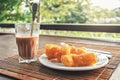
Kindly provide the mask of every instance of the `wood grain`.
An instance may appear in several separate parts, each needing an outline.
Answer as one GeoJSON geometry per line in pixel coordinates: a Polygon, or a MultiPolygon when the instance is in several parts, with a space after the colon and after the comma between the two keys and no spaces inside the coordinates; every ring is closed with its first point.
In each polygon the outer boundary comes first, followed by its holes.
{"type": "Polygon", "coordinates": [[[38,54],[38,58],[41,54],[45,53],[44,46],[46,44],[50,43],[54,44],[58,44],[61,42],[65,42],[74,45],[78,47],[84,47],[101,50],[107,51],[111,52],[113,56],[110,60],[110,61],[105,67],[94,70],[88,71],[78,71],[74,72],[64,71],[56,70],[48,68],[40,64],[39,61],[35,62],[36,63],[24,64],[19,64],[18,61],[18,56],[16,53],[17,48],[15,42],[15,36],[8,35],[6,36],[0,36],[0,60],[0,74],[2,74],[17,78],[17,79],[30,80],[50,80],[108,80],[111,76],[118,66],[120,62],[120,46],[115,46],[119,43],[108,43],[100,41],[94,40],[85,39],[77,38],[68,37],[48,36],[40,36],[39,47],[38,54]]]}
{"type": "MultiPolygon", "coordinates": [[[[73,79],[80,80],[84,79],[87,80],[107,79],[109,79],[111,75],[114,71],[118,65],[120,61],[120,56],[118,56],[118,54],[114,51],[120,49],[117,47],[104,46],[104,48],[99,45],[83,44],[74,43],[74,45],[75,45],[79,47],[80,47],[84,45],[86,47],[98,49],[102,50],[107,49],[105,50],[112,51],[110,52],[114,55],[110,60],[109,65],[108,63],[105,67],[98,69],[90,71],[80,71],[76,72],[62,71],[51,69],[44,66],[39,63],[39,61],[35,62],[36,63],[24,64],[19,64],[18,61],[18,57],[17,55],[10,57],[3,59],[5,60],[0,60],[0,73],[14,77],[20,79],[25,79],[34,80],[38,79],[49,80],[69,80],[73,79]]],[[[40,48],[38,51],[38,57],[42,54],[44,53],[44,48],[40,48]]]]}

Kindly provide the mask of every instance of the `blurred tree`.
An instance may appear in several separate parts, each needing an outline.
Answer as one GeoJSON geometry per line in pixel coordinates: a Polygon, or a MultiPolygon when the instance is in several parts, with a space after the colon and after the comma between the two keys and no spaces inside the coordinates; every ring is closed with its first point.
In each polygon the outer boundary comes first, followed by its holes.
{"type": "Polygon", "coordinates": [[[118,8],[116,8],[112,11],[115,12],[117,18],[118,16],[120,19],[120,7],[118,8]]]}
{"type": "Polygon", "coordinates": [[[0,21],[3,22],[16,22],[23,21],[21,22],[28,21],[29,21],[29,19],[27,15],[29,14],[30,16],[30,14],[26,12],[25,14],[25,12],[21,10],[23,6],[22,4],[22,0],[10,0],[12,1],[8,0],[0,0],[0,4],[1,2],[0,7],[0,21]]]}
{"type": "Polygon", "coordinates": [[[46,22],[49,23],[85,23],[87,19],[85,15],[87,14],[84,12],[84,8],[89,8],[85,6],[89,6],[88,3],[89,5],[89,0],[55,0],[57,1],[49,0],[42,0],[41,7],[42,19],[42,23],[46,22]]]}
{"type": "MultiPolygon", "coordinates": [[[[32,7],[31,9],[33,2],[34,4],[33,0],[10,0],[12,1],[8,0],[0,0],[0,4],[1,2],[0,7],[0,15],[1,13],[0,17],[0,21],[3,22],[31,22],[32,20],[32,7]]],[[[36,22],[40,22],[40,2],[36,3],[38,4],[38,9],[36,17],[36,22]]],[[[39,1],[41,0],[37,0],[39,1]]]]}
{"type": "Polygon", "coordinates": [[[65,19],[64,23],[86,23],[86,22],[88,19],[86,15],[90,15],[88,13],[90,4],[90,0],[77,0],[75,5],[76,5],[74,9],[68,9],[67,15],[65,15],[65,19]]]}
{"type": "Polygon", "coordinates": [[[32,18],[32,12],[31,7],[33,3],[33,1],[39,1],[37,2],[38,6],[38,9],[36,17],[36,22],[47,23],[80,23],[97,24],[110,23],[108,24],[120,23],[120,8],[117,8],[113,10],[104,9],[99,7],[93,7],[90,0],[10,0],[0,0],[0,21],[3,22],[31,22],[32,18]],[[40,20],[41,18],[41,22],[40,20]]]}

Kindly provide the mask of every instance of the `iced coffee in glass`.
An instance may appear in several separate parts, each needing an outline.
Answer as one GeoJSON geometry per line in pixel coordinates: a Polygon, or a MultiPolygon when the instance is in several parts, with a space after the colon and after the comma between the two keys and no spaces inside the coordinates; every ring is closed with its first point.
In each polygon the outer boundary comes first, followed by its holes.
{"type": "Polygon", "coordinates": [[[19,58],[19,63],[28,63],[33,62],[37,60],[37,53],[38,47],[39,43],[38,45],[39,39],[39,34],[40,24],[36,23],[32,24],[33,23],[17,23],[16,25],[15,23],[16,38],[16,42],[18,50],[19,58]],[[31,32],[32,30],[32,34],[31,32]]]}

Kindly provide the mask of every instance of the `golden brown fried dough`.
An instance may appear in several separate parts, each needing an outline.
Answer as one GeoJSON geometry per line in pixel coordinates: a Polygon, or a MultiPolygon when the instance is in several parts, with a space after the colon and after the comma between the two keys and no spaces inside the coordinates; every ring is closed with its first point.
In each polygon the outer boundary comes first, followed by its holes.
{"type": "Polygon", "coordinates": [[[64,44],[66,45],[62,46],[60,51],[58,55],[57,53],[57,56],[56,56],[59,62],[61,62],[61,56],[63,55],[70,54],[71,46],[67,45],[69,44],[64,44]]]}
{"type": "Polygon", "coordinates": [[[78,52],[77,48],[73,46],[71,46],[71,48],[70,53],[75,54],[79,53],[78,52]]]}
{"type": "Polygon", "coordinates": [[[86,53],[84,54],[79,55],[75,54],[64,55],[61,57],[61,61],[64,65],[69,66],[89,66],[95,64],[97,61],[97,55],[94,53],[86,53]]]}
{"type": "Polygon", "coordinates": [[[66,66],[73,66],[74,64],[73,60],[71,55],[75,55],[73,54],[68,54],[70,55],[65,55],[61,56],[61,62],[66,66]]]}
{"type": "Polygon", "coordinates": [[[83,47],[77,48],[75,46],[71,46],[67,44],[66,44],[62,46],[51,44],[46,44],[45,49],[46,55],[48,59],[51,59],[51,61],[55,61],[63,63],[65,66],[87,66],[95,64],[97,61],[97,55],[95,53],[89,52],[86,50],[87,49],[83,47]]]}
{"type": "Polygon", "coordinates": [[[81,47],[77,49],[77,54],[82,54],[87,52],[87,49],[85,47],[81,47]]]}
{"type": "Polygon", "coordinates": [[[82,62],[83,60],[83,66],[87,66],[92,65],[96,63],[98,59],[96,54],[94,53],[86,53],[84,56],[83,54],[81,55],[83,59],[82,62]]]}
{"type": "Polygon", "coordinates": [[[58,55],[61,50],[61,47],[57,45],[51,44],[46,44],[45,48],[45,52],[46,54],[48,59],[56,58],[57,57],[57,53],[58,55]]]}

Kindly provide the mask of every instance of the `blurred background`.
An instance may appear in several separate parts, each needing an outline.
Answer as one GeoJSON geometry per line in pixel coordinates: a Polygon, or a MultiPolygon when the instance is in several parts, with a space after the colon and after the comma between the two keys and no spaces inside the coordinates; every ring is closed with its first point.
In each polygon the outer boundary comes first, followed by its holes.
{"type": "MultiPolygon", "coordinates": [[[[62,24],[60,23],[69,24],[112,24],[110,25],[114,24],[119,25],[120,23],[120,0],[0,0],[0,23],[10,23],[27,22],[31,22],[32,20],[32,10],[31,10],[33,2],[38,4],[38,8],[36,16],[36,22],[41,23],[49,24],[50,23],[55,23],[62,24]]],[[[50,35],[69,36],[81,37],[85,37],[108,38],[120,38],[120,33],[115,33],[97,32],[92,32],[74,31],[60,31],[52,30],[41,30],[41,34],[46,35],[50,35]]],[[[13,32],[14,34],[14,28],[1,28],[0,26],[0,32],[13,32]]]]}

